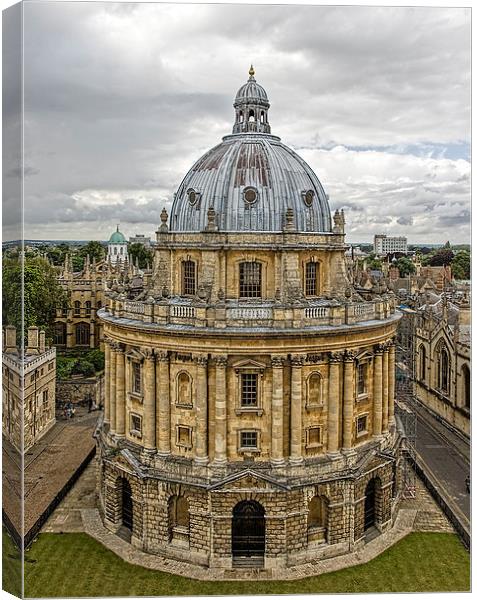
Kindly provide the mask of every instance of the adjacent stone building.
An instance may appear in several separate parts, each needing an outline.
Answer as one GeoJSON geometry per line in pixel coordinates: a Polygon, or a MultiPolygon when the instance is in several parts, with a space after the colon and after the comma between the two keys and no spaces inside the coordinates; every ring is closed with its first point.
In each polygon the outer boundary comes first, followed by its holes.
{"type": "Polygon", "coordinates": [[[105,525],[145,551],[215,568],[262,567],[272,569],[350,552],[392,525],[400,490],[400,437],[394,415],[395,334],[399,316],[387,288],[375,290],[366,301],[356,292],[347,276],[343,211],[331,216],[326,193],[312,169],[270,131],[268,97],[250,70],[250,78],[236,95],[234,132],[199,159],[186,176],[175,195],[170,217],[163,209],[155,250],[153,271],[139,294],[124,282],[106,290],[106,303],[98,314],[103,323],[106,361],[104,423],[97,429],[100,504],[105,525]]]}
{"type": "Polygon", "coordinates": [[[55,388],[56,366],[56,349],[45,347],[45,331],[39,331],[37,327],[29,327],[28,332],[28,342],[23,359],[17,347],[16,330],[14,326],[7,326],[4,331],[4,344],[2,358],[3,377],[2,382],[2,421],[3,433],[19,452],[25,452],[35,444],[55,423],[55,388]]]}
{"type": "Polygon", "coordinates": [[[445,294],[438,295],[427,293],[419,307],[415,310],[413,347],[414,351],[414,389],[417,399],[435,415],[466,436],[470,437],[471,391],[470,380],[470,363],[471,309],[468,295],[457,299],[448,299],[445,294]]]}

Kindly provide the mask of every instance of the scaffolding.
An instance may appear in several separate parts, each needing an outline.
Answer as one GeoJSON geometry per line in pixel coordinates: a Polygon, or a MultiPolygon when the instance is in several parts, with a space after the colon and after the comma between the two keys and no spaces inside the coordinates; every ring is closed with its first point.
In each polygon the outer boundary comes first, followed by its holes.
{"type": "Polygon", "coordinates": [[[404,309],[397,341],[395,401],[397,414],[402,424],[405,434],[401,463],[402,491],[403,498],[415,498],[416,492],[416,452],[417,418],[414,408],[415,401],[414,396],[414,337],[413,333],[415,326],[415,311],[410,309],[404,309]]]}

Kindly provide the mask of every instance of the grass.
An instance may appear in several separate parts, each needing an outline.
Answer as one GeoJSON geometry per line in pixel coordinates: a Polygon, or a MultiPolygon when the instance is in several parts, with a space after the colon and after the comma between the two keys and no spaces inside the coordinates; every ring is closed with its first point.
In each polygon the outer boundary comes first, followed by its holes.
{"type": "Polygon", "coordinates": [[[21,596],[21,555],[18,549],[14,544],[8,533],[6,528],[2,526],[2,589],[16,596],[21,596]]]}
{"type": "Polygon", "coordinates": [[[203,582],[148,569],[127,563],[86,534],[80,533],[58,534],[42,533],[26,555],[25,574],[25,593],[27,597],[122,596],[265,594],[373,592],[397,592],[468,591],[470,587],[470,556],[455,535],[444,533],[412,533],[375,559],[366,564],[314,577],[293,581],[255,581],[203,582]]]}

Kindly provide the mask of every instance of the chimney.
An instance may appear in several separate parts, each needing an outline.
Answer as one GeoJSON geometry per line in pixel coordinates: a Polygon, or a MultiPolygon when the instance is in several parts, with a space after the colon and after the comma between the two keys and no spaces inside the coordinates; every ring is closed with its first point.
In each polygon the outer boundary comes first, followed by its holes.
{"type": "Polygon", "coordinates": [[[45,335],[45,331],[41,330],[39,333],[39,353],[42,354],[45,352],[46,348],[45,335]]]}
{"type": "Polygon", "coordinates": [[[38,327],[28,327],[28,343],[26,351],[26,355],[39,354],[38,343],[38,334],[39,330],[38,327]]]}
{"type": "Polygon", "coordinates": [[[4,353],[17,353],[16,338],[16,328],[10,325],[5,327],[4,332],[4,353]]]}

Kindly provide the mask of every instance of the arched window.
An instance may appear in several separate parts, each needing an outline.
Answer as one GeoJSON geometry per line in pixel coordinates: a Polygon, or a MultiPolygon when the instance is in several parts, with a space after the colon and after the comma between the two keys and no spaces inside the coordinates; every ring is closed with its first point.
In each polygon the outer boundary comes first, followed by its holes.
{"type": "Polygon", "coordinates": [[[174,541],[188,545],[189,537],[189,504],[187,498],[181,495],[175,495],[170,497],[168,502],[169,538],[170,543],[174,541]]]}
{"type": "Polygon", "coordinates": [[[192,381],[190,376],[185,372],[180,372],[177,378],[177,404],[188,406],[192,406],[192,381]]]}
{"type": "Polygon", "coordinates": [[[117,247],[114,247],[114,255],[117,255],[117,247]]]}
{"type": "Polygon", "coordinates": [[[262,265],[256,261],[244,262],[239,264],[239,296],[242,298],[260,298],[262,294],[261,286],[262,282],[262,274],[261,269],[262,265]]]}
{"type": "Polygon", "coordinates": [[[99,299],[97,302],[97,310],[101,309],[102,305],[102,303],[99,299]]]}
{"type": "Polygon", "coordinates": [[[445,393],[449,393],[450,375],[450,365],[449,354],[447,349],[443,343],[437,351],[438,355],[437,360],[437,386],[441,391],[445,393]]]}
{"type": "Polygon", "coordinates": [[[470,375],[470,371],[468,365],[463,365],[461,373],[462,373],[462,377],[463,381],[462,383],[463,395],[463,403],[464,407],[470,410],[471,402],[471,392],[470,375]]]}
{"type": "Polygon", "coordinates": [[[86,316],[90,316],[91,314],[91,303],[90,301],[86,301],[85,306],[85,312],[86,316]]]}
{"type": "Polygon", "coordinates": [[[251,122],[255,122],[255,114],[253,110],[250,110],[249,113],[248,121],[251,122]]]}
{"type": "Polygon", "coordinates": [[[265,115],[264,111],[261,111],[260,118],[260,122],[263,124],[265,121],[265,115]]]}
{"type": "Polygon", "coordinates": [[[319,263],[315,262],[307,262],[305,266],[305,296],[315,296],[319,295],[319,263]]]}
{"type": "Polygon", "coordinates": [[[322,405],[322,377],[320,373],[314,372],[308,377],[307,384],[307,405],[313,406],[314,405],[322,405]]]}
{"type": "Polygon", "coordinates": [[[90,327],[89,323],[78,323],[75,327],[75,341],[76,345],[85,345],[89,346],[90,342],[90,327]]]}
{"type": "Polygon", "coordinates": [[[426,377],[426,350],[424,346],[425,345],[421,345],[419,351],[419,363],[418,367],[419,371],[418,372],[420,381],[425,383],[426,377]]]}
{"type": "Polygon", "coordinates": [[[321,542],[326,541],[327,536],[328,516],[328,500],[323,496],[313,496],[308,504],[308,515],[307,520],[308,538],[308,542],[321,542]]]}
{"type": "Polygon", "coordinates": [[[240,111],[239,114],[239,119],[240,123],[243,123],[244,119],[243,111],[240,111]]]}
{"type": "Polygon", "coordinates": [[[182,262],[182,295],[190,296],[191,295],[195,295],[196,291],[196,266],[195,261],[187,260],[182,262]]]}
{"type": "Polygon", "coordinates": [[[74,304],[74,316],[80,316],[81,312],[81,302],[79,301],[75,301],[74,304]]]}
{"type": "Polygon", "coordinates": [[[55,345],[65,345],[66,343],[66,323],[61,322],[57,322],[55,325],[55,345]]]}
{"type": "Polygon", "coordinates": [[[122,246],[120,249],[120,253],[122,256],[124,252],[124,248],[122,246]]]}

